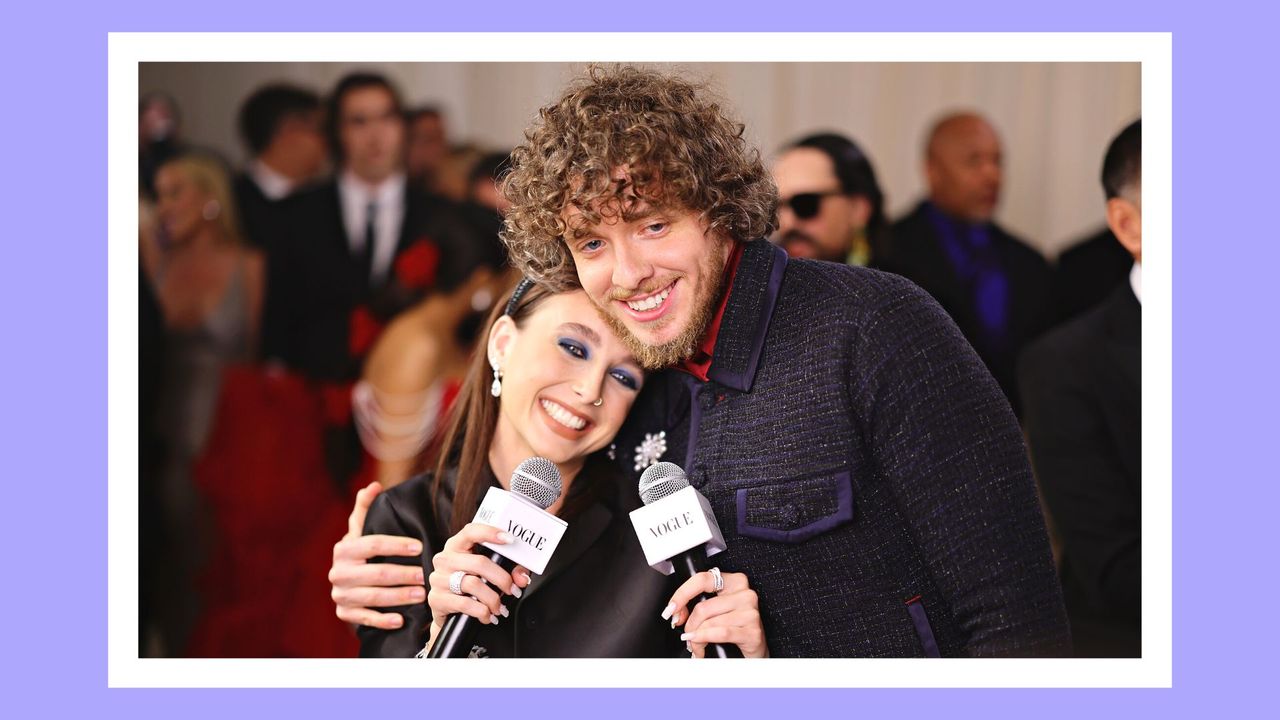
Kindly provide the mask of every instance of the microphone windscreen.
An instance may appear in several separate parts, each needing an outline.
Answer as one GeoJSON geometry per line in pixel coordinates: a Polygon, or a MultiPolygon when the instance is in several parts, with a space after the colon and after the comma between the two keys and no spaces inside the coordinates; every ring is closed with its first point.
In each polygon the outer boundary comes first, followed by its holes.
{"type": "Polygon", "coordinates": [[[522,462],[514,472],[511,479],[510,491],[523,496],[544,510],[556,502],[562,492],[562,478],[556,465],[547,459],[539,457],[532,457],[522,462]]]}
{"type": "Polygon", "coordinates": [[[646,469],[642,475],[639,484],[639,494],[644,504],[649,505],[682,489],[689,486],[688,479],[683,469],[671,462],[659,462],[646,469]]]}

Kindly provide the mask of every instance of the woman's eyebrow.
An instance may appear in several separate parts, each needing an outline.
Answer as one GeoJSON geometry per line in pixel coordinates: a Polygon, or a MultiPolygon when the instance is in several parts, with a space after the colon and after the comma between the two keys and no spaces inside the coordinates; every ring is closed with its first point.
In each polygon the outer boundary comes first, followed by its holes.
{"type": "Polygon", "coordinates": [[[571,322],[562,324],[560,328],[583,336],[594,345],[601,345],[602,341],[597,332],[591,328],[579,323],[571,322]]]}

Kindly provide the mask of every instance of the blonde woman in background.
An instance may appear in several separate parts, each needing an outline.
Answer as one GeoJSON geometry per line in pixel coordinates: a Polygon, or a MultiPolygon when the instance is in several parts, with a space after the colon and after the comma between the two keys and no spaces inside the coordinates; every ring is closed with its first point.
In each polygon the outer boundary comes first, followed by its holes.
{"type": "Polygon", "coordinates": [[[158,490],[167,557],[159,597],[155,652],[172,656],[182,653],[198,610],[192,581],[207,545],[208,523],[202,503],[191,479],[191,465],[202,449],[213,421],[223,369],[228,363],[250,361],[254,355],[263,295],[264,261],[260,253],[244,246],[228,173],[219,159],[203,154],[186,154],[167,161],[156,171],[156,206],[140,216],[146,226],[140,228],[142,267],[155,293],[164,322],[166,351],[155,417],[151,419],[164,447],[158,490]]]}

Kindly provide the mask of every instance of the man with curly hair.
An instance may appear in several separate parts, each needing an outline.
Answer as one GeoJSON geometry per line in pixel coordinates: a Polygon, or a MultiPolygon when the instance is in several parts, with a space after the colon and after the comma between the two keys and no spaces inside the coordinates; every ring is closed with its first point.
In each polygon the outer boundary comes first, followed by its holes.
{"type": "MultiPolygon", "coordinates": [[[[710,502],[729,546],[714,561],[755,591],[770,655],[784,657],[1066,655],[1070,647],[1061,596],[1019,428],[999,388],[952,321],[922,290],[899,277],[857,267],[793,259],[764,239],[773,227],[778,194],[757,153],[707,89],[669,75],[626,67],[593,70],[545,109],[516,152],[503,187],[511,204],[504,236],[514,263],[529,276],[557,288],[581,286],[652,374],[617,440],[618,458],[635,480],[650,461],[676,461],[710,502]]],[[[697,591],[714,591],[712,574],[700,572],[674,596],[675,619],[699,651],[706,642],[733,642],[752,617],[716,613],[717,598],[683,612],[697,591]]],[[[344,593],[335,580],[335,597],[375,597],[377,593],[344,593]]]]}

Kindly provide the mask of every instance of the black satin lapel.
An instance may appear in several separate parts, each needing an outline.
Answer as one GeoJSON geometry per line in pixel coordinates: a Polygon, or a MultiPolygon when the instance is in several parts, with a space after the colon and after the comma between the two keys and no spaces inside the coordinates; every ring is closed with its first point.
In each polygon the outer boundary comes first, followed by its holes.
{"type": "Polygon", "coordinates": [[[531,584],[524,592],[525,599],[536,593],[539,589],[566,568],[571,566],[605,531],[613,521],[613,513],[604,505],[598,502],[586,509],[571,521],[569,527],[552,557],[543,575],[533,575],[531,584]]]}

